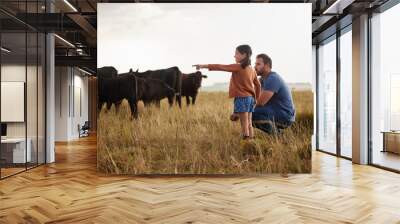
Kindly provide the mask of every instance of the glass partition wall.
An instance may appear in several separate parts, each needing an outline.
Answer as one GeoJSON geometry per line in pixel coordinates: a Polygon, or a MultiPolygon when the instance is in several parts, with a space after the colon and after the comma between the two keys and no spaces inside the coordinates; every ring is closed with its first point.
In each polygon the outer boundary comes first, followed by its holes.
{"type": "MultiPolygon", "coordinates": [[[[30,156],[30,151],[25,150],[31,146],[27,144],[26,131],[27,127],[26,122],[25,115],[26,73],[26,32],[6,33],[2,32],[1,37],[2,54],[1,59],[1,118],[2,133],[1,142],[1,178],[26,170],[26,158],[30,156]]],[[[31,162],[28,158],[27,162],[31,162]]]]}
{"type": "Polygon", "coordinates": [[[340,137],[340,153],[342,157],[352,158],[352,39],[351,24],[343,31],[340,37],[340,62],[339,60],[340,66],[340,137]]]}
{"type": "MultiPolygon", "coordinates": [[[[22,22],[16,20],[11,16],[0,11],[0,44],[1,48],[0,65],[0,78],[1,86],[0,109],[1,133],[0,156],[0,178],[2,179],[15,174],[45,163],[45,49],[45,35],[37,30],[22,22]],[[11,22],[13,26],[8,26],[11,22]]],[[[19,1],[18,6],[22,11],[33,13],[43,10],[43,2],[39,1],[28,2],[24,1],[19,1]]]]}
{"type": "Polygon", "coordinates": [[[336,71],[336,36],[333,36],[319,45],[318,50],[318,95],[318,149],[334,154],[336,154],[337,143],[336,132],[336,95],[336,80],[337,76],[336,71]]]}
{"type": "Polygon", "coordinates": [[[351,144],[352,140],[352,77],[352,45],[351,24],[332,36],[321,42],[317,48],[317,84],[318,88],[317,93],[317,150],[342,157],[349,159],[352,157],[352,148],[351,144]]]}
{"type": "Polygon", "coordinates": [[[400,34],[398,31],[398,24],[400,20],[400,3],[381,13],[374,14],[371,19],[371,57],[372,61],[371,66],[371,81],[370,86],[371,90],[370,105],[370,136],[371,140],[370,159],[370,163],[380,167],[400,172],[400,72],[399,54],[400,50],[400,34]]]}
{"type": "MultiPolygon", "coordinates": [[[[369,16],[367,37],[369,41],[368,50],[369,54],[368,69],[368,150],[368,164],[400,173],[400,99],[400,65],[398,61],[400,49],[400,33],[397,25],[400,20],[400,4],[388,2],[377,9],[369,16]]],[[[317,94],[317,150],[349,159],[352,158],[352,31],[351,24],[317,45],[317,72],[316,77],[318,89],[317,94]]]]}

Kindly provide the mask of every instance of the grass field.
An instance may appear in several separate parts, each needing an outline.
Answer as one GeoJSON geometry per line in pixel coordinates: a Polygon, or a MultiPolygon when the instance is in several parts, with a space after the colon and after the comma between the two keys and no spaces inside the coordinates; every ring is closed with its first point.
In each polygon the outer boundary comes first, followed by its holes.
{"type": "Polygon", "coordinates": [[[142,104],[139,104],[139,119],[131,119],[128,103],[124,100],[117,110],[113,105],[110,110],[102,109],[98,119],[98,171],[111,174],[220,174],[307,173],[311,172],[311,139],[313,124],[313,95],[311,91],[293,92],[297,116],[295,124],[278,136],[270,136],[256,129],[256,139],[249,141],[240,141],[240,123],[228,120],[232,110],[232,99],[228,99],[226,92],[202,92],[198,97],[196,106],[186,107],[186,103],[181,110],[177,106],[169,109],[167,102],[163,101],[160,109],[153,106],[144,108],[142,104]]]}

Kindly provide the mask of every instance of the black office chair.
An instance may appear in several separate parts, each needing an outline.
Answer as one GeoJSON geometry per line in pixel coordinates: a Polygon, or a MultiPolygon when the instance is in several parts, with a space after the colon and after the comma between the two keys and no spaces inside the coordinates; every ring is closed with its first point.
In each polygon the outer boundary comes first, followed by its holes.
{"type": "Polygon", "coordinates": [[[81,128],[79,124],[78,126],[79,136],[79,138],[84,137],[90,136],[89,135],[90,125],[89,121],[85,121],[84,125],[81,128]]]}

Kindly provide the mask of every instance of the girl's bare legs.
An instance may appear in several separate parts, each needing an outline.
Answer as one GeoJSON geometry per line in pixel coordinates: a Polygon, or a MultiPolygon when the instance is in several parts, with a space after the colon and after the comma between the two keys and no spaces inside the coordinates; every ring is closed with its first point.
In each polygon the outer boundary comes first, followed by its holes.
{"type": "Polygon", "coordinates": [[[252,124],[252,114],[250,111],[248,114],[248,125],[249,133],[249,137],[252,138],[254,137],[254,132],[252,124]]]}
{"type": "Polygon", "coordinates": [[[243,136],[249,136],[249,118],[248,120],[249,113],[247,112],[242,112],[237,114],[239,114],[239,116],[241,125],[242,133],[243,136]]]}

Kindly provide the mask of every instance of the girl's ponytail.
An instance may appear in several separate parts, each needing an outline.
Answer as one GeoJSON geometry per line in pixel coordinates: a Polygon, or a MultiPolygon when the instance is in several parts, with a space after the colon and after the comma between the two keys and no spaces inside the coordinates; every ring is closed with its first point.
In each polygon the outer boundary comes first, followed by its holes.
{"type": "Polygon", "coordinates": [[[251,59],[250,59],[252,54],[252,50],[250,46],[248,45],[241,45],[237,47],[236,50],[242,54],[246,54],[246,57],[240,62],[241,66],[243,69],[250,65],[251,65],[251,59]]]}

